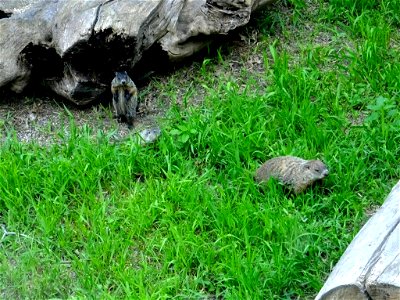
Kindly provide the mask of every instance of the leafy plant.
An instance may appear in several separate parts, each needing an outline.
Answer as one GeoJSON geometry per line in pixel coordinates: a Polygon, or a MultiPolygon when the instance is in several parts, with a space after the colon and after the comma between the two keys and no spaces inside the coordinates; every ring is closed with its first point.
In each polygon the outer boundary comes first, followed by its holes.
{"type": "Polygon", "coordinates": [[[367,109],[371,112],[365,120],[366,124],[371,127],[378,126],[382,128],[382,131],[386,126],[389,131],[394,131],[399,132],[400,124],[400,113],[399,102],[398,104],[394,98],[390,99],[380,96],[376,98],[375,103],[368,105],[367,109]]]}

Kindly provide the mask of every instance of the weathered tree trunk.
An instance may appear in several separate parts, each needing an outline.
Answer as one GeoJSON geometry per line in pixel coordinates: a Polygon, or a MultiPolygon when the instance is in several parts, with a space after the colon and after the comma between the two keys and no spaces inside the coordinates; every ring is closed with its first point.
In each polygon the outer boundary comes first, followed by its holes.
{"type": "Polygon", "coordinates": [[[0,87],[8,87],[17,92],[22,91],[32,80],[44,82],[55,92],[78,104],[90,103],[107,89],[114,72],[122,69],[130,71],[141,59],[147,50],[156,45],[160,55],[155,55],[154,60],[164,52],[171,59],[181,59],[189,56],[201,49],[216,35],[223,34],[248,23],[251,13],[256,9],[275,0],[116,0],[14,0],[12,1],[0,1],[0,87]]]}
{"type": "Polygon", "coordinates": [[[400,299],[400,180],[390,194],[383,205],[365,225],[360,231],[349,246],[333,270],[328,279],[316,298],[317,299],[371,299],[375,300],[379,299],[400,299]]]}

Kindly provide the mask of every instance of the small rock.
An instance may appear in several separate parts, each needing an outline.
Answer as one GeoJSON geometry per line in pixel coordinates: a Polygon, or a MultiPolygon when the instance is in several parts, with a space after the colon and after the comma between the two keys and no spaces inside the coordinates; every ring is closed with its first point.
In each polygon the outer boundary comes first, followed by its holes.
{"type": "Polygon", "coordinates": [[[28,115],[28,118],[30,122],[32,122],[36,120],[36,115],[34,113],[30,112],[28,115]]]}

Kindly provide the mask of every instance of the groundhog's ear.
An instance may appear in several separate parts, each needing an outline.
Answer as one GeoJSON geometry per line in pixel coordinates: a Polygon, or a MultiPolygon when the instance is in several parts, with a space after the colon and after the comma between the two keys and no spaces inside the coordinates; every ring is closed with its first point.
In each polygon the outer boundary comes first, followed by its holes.
{"type": "Polygon", "coordinates": [[[310,167],[307,163],[305,166],[305,169],[309,170],[310,168],[310,167]]]}
{"type": "Polygon", "coordinates": [[[118,72],[115,72],[115,76],[117,76],[118,72]]]}

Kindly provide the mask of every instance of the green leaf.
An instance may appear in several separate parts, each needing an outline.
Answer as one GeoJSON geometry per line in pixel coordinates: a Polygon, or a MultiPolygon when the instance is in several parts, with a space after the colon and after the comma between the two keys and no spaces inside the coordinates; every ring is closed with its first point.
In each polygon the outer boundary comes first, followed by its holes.
{"type": "Polygon", "coordinates": [[[170,132],[171,135],[180,135],[181,133],[182,132],[176,129],[172,129],[170,132]]]}
{"type": "Polygon", "coordinates": [[[180,136],[179,140],[180,142],[185,143],[189,140],[189,135],[187,134],[182,134],[184,135],[180,136]]]}
{"type": "Polygon", "coordinates": [[[379,119],[379,113],[375,112],[371,113],[365,120],[365,122],[366,124],[371,123],[379,119]]]}

